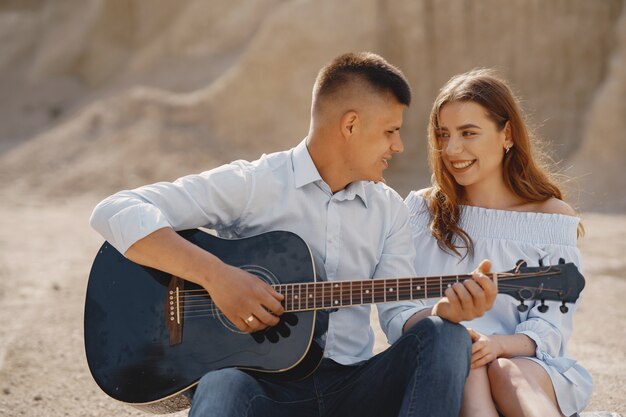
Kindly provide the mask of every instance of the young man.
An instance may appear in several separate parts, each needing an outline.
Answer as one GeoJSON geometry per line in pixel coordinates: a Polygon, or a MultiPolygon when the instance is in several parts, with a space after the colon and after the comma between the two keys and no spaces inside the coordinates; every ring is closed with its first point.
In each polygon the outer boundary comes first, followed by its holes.
{"type": "MultiPolygon", "coordinates": [[[[399,131],[412,94],[402,72],[374,53],[341,55],[319,72],[313,92],[310,132],[294,149],[267,155],[254,162],[238,161],[200,174],[184,177],[172,183],[160,183],[116,194],[101,202],[92,214],[91,225],[130,260],[171,273],[205,287],[223,314],[243,332],[254,332],[277,324],[283,311],[280,294],[253,275],[223,263],[218,258],[183,239],[173,231],[203,226],[215,229],[223,237],[245,237],[273,230],[292,230],[307,242],[314,256],[323,263],[328,281],[341,280],[414,276],[414,252],[406,208],[401,198],[383,183],[383,173],[394,155],[404,150],[399,131]]],[[[380,355],[372,356],[374,340],[368,305],[342,308],[330,314],[323,362],[314,373],[301,381],[283,382],[269,377],[258,377],[233,368],[209,372],[199,382],[189,416],[399,416],[457,416],[468,370],[471,342],[466,330],[456,323],[482,315],[493,304],[497,286],[482,273],[489,269],[486,262],[471,280],[453,286],[432,310],[413,302],[378,304],[380,323],[392,346],[380,355]]]]}

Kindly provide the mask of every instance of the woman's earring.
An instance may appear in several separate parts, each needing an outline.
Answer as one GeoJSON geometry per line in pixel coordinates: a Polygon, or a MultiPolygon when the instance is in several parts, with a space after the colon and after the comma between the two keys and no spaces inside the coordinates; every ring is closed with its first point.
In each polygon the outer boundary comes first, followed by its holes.
{"type": "Polygon", "coordinates": [[[509,152],[509,151],[512,146],[512,145],[508,144],[510,145],[507,145],[505,148],[505,154],[509,152]]]}

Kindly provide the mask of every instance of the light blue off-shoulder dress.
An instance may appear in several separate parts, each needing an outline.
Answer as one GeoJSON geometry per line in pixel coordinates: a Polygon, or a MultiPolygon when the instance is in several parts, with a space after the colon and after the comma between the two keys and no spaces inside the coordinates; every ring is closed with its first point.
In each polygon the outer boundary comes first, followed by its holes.
{"type": "MultiPolygon", "coordinates": [[[[424,199],[411,191],[405,201],[411,213],[410,224],[412,228],[417,254],[415,266],[418,276],[453,275],[471,272],[482,259],[491,259],[493,271],[506,271],[512,269],[518,260],[523,259],[530,266],[538,266],[540,258],[544,265],[557,264],[560,258],[576,264],[581,271],[580,253],[576,246],[578,217],[555,214],[508,211],[466,206],[462,206],[460,225],[474,241],[474,255],[463,260],[440,249],[429,228],[430,216],[424,199]]],[[[538,311],[539,302],[527,301],[529,308],[526,312],[518,312],[519,301],[507,295],[498,294],[493,307],[484,316],[462,324],[486,335],[508,335],[518,333],[526,334],[537,343],[536,356],[528,358],[543,366],[551,378],[560,408],[564,415],[568,416],[582,411],[590,399],[592,388],[592,378],[588,371],[566,354],[567,342],[572,332],[572,319],[580,300],[575,304],[569,304],[569,312],[564,314],[559,310],[560,302],[546,301],[549,308],[544,314],[538,311]]],[[[428,300],[431,306],[437,299],[428,300]]]]}

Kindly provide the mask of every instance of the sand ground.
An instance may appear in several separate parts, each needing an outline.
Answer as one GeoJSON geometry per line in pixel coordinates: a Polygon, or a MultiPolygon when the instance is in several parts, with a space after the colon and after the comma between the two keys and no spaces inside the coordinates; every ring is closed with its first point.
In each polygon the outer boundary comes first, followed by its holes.
{"type": "MultiPolygon", "coordinates": [[[[10,196],[0,194],[0,301],[3,321],[0,327],[0,416],[138,416],[144,413],[110,399],[100,391],[89,374],[83,349],[82,328],[83,305],[88,273],[94,256],[102,240],[88,225],[89,213],[99,198],[83,197],[71,201],[48,203],[33,198],[10,196]]],[[[626,278],[623,272],[626,267],[626,215],[601,215],[588,213],[583,216],[588,235],[579,242],[584,257],[587,282],[583,304],[578,312],[569,350],[594,376],[595,390],[588,410],[606,410],[626,414],[626,300],[626,278]]],[[[377,349],[384,348],[383,338],[379,337],[377,349]]],[[[185,416],[186,411],[174,415],[185,416]]]]}

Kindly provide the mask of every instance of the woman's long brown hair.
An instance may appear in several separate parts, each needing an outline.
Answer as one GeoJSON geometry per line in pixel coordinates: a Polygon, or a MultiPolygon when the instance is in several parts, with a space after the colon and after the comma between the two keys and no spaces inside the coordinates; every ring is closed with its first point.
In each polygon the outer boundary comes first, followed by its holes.
{"type": "Polygon", "coordinates": [[[441,108],[448,102],[474,102],[484,107],[500,132],[509,123],[513,147],[504,155],[503,164],[504,179],[506,186],[526,202],[538,202],[545,201],[552,197],[562,199],[563,194],[554,177],[547,168],[550,158],[534,146],[535,138],[533,134],[527,127],[517,100],[508,85],[490,69],[478,69],[452,77],[444,86],[435,101],[431,112],[428,130],[429,140],[429,164],[432,170],[432,187],[425,197],[431,216],[431,231],[441,249],[463,257],[473,254],[473,243],[470,237],[459,225],[461,211],[459,205],[463,203],[463,187],[457,184],[454,178],[444,165],[441,158],[441,148],[437,139],[438,119],[441,108]],[[463,255],[458,249],[466,249],[463,255]]]}

